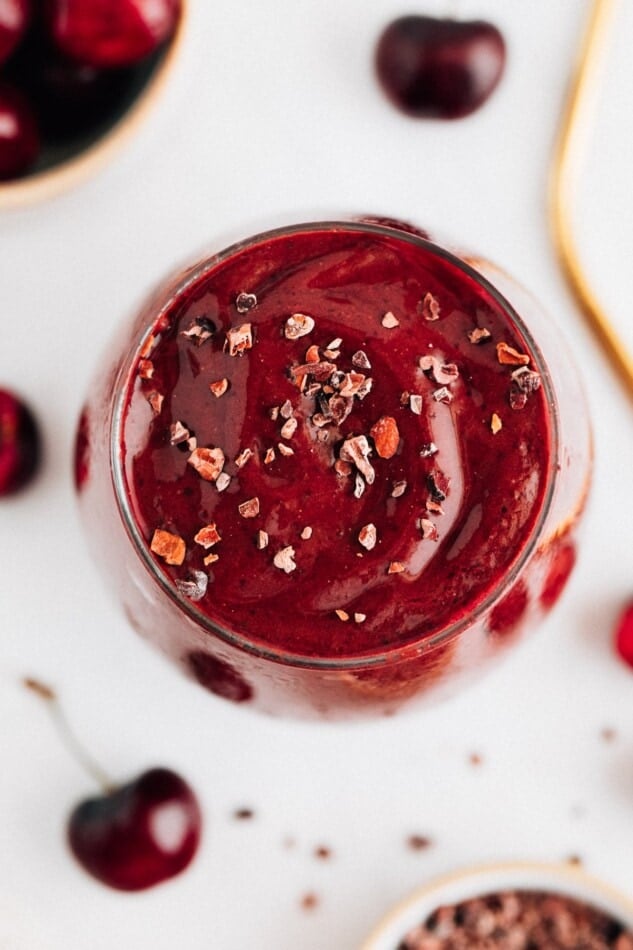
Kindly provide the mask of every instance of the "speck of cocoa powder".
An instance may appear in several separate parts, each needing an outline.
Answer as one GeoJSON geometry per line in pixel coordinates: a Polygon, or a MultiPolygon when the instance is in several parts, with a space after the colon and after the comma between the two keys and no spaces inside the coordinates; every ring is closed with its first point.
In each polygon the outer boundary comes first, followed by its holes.
{"type": "Polygon", "coordinates": [[[243,807],[237,809],[233,812],[233,816],[235,820],[244,821],[253,819],[255,815],[254,811],[250,808],[243,807]]]}
{"type": "Polygon", "coordinates": [[[319,897],[314,893],[310,892],[303,895],[300,901],[300,904],[303,910],[308,911],[312,911],[318,906],[319,902],[319,897]]]}

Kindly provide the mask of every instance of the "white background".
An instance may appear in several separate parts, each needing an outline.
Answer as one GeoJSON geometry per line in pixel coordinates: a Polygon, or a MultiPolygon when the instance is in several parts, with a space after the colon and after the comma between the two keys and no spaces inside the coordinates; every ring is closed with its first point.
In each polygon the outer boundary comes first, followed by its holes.
{"type": "MultiPolygon", "coordinates": [[[[461,15],[489,17],[503,29],[509,44],[508,71],[494,98],[476,116],[451,124],[408,121],[386,104],[373,78],[371,62],[376,35],[391,17],[415,9],[446,14],[456,5],[446,0],[402,4],[401,0],[194,0],[182,59],[163,100],[134,141],[95,179],[50,203],[0,216],[0,384],[23,391],[41,418],[47,442],[46,467],[36,485],[21,497],[0,503],[0,906],[0,946],[23,949],[31,930],[41,930],[43,947],[85,950],[243,950],[353,950],[388,906],[434,874],[473,862],[511,858],[556,860],[579,854],[589,869],[633,894],[633,676],[612,654],[611,635],[618,609],[633,595],[632,409],[566,291],[552,251],[546,215],[546,177],[559,116],[589,5],[585,0],[461,0],[461,15]],[[529,285],[561,326],[585,378],[595,427],[597,460],[579,567],[559,608],[539,632],[477,686],[433,710],[376,723],[336,726],[270,720],[221,702],[191,685],[131,633],[86,556],[74,506],[69,471],[74,422],[89,380],[115,325],[134,309],[156,280],[204,247],[285,220],[366,211],[409,218],[489,256],[529,285]],[[64,842],[64,820],[73,803],[94,789],[61,746],[39,701],[18,686],[25,673],[54,683],[75,726],[112,774],[125,779],[156,763],[179,769],[198,790],[206,815],[206,836],[194,866],[181,878],[142,895],[119,895],[91,881],[69,857],[64,842]],[[430,836],[433,846],[416,854],[405,846],[412,832],[430,836]],[[320,895],[319,907],[308,914],[299,905],[307,890],[320,895]],[[242,805],[256,810],[254,821],[236,823],[231,812],[242,805]],[[315,860],[313,848],[322,844],[334,849],[330,862],[315,860]],[[600,739],[604,726],[618,731],[611,744],[600,739]],[[468,762],[472,752],[483,757],[478,769],[468,762]]],[[[588,269],[632,346],[633,196],[630,186],[633,102],[630,56],[633,10],[623,10],[577,220],[588,269]]]]}

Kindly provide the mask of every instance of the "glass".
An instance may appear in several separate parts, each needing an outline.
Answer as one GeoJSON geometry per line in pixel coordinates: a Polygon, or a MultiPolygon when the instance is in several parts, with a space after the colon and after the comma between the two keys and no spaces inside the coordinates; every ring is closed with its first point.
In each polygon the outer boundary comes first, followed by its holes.
{"type": "Polygon", "coordinates": [[[203,686],[220,697],[270,713],[330,718],[391,714],[414,699],[434,699],[457,688],[505,652],[555,604],[576,559],[576,531],[590,481],[591,439],[585,403],[569,354],[546,315],[525,290],[487,261],[444,249],[414,227],[389,220],[368,218],[358,221],[312,223],[283,228],[240,242],[188,269],[158,290],[110,349],[111,360],[92,387],[78,427],[75,475],[81,514],[92,554],[117,595],[132,626],[203,686]],[[295,411],[255,403],[262,430],[293,420],[273,450],[254,434],[255,462],[240,462],[236,449],[249,424],[246,397],[274,377],[276,355],[287,345],[294,361],[279,386],[297,394],[295,411]],[[236,372],[234,380],[206,379],[204,412],[190,431],[177,415],[197,384],[205,358],[236,372]],[[335,313],[310,326],[300,315],[300,340],[286,329],[289,315],[305,313],[297,287],[335,313]],[[200,462],[215,462],[194,439],[212,419],[204,446],[228,439],[234,449],[211,475],[200,462]],[[263,508],[275,505],[275,521],[241,507],[249,492],[240,483],[259,478],[263,508]],[[193,533],[211,519],[210,508],[235,519],[223,540],[193,533]],[[399,391],[410,355],[416,352],[416,392],[399,391]],[[386,308],[380,320],[364,316],[379,301],[393,301],[401,320],[386,308]],[[268,298],[279,303],[278,341],[265,314],[268,298]],[[391,445],[381,405],[388,402],[400,441],[391,445]],[[326,451],[331,454],[332,471],[304,470],[326,451]],[[324,576],[325,590],[316,597],[306,562],[314,556],[313,578],[324,576]],[[349,455],[360,426],[370,453],[349,455]],[[231,328],[254,327],[251,341],[217,332],[231,328]],[[306,368],[311,358],[330,367],[321,381],[306,368]],[[338,341],[336,329],[366,349],[341,356],[349,341],[338,341]],[[419,293],[418,269],[438,292],[419,293]],[[448,480],[443,475],[443,450],[455,456],[448,480]],[[340,555],[350,572],[326,575],[340,555]],[[253,546],[235,540],[232,555],[227,538],[244,537],[247,524],[253,546]],[[412,450],[410,434],[416,426],[427,435],[412,450]],[[392,554],[415,534],[405,559],[392,554]],[[230,408],[241,417],[241,430],[233,433],[230,408]],[[234,282],[234,296],[226,300],[225,274],[234,282]],[[464,304],[443,312],[439,298],[464,304]],[[411,314],[397,307],[419,296],[411,314]],[[331,420],[336,397],[345,417],[331,420]],[[326,600],[340,585],[341,602],[326,600]],[[307,610],[308,592],[320,609],[307,610]],[[284,480],[283,471],[295,471],[295,482],[284,480]],[[318,537],[328,538],[321,558],[318,537]],[[369,372],[379,377],[370,393],[369,372]],[[217,474],[226,460],[224,484],[217,474]],[[309,503],[313,486],[320,500],[309,503]]]}

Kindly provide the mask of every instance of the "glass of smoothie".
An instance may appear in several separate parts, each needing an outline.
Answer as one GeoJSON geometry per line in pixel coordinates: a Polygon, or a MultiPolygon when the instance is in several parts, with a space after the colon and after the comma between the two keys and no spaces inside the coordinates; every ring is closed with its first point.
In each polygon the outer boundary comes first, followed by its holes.
{"type": "Polygon", "coordinates": [[[114,588],[133,627],[213,694],[272,713],[329,717],[392,713],[415,698],[437,697],[483,669],[554,605],[574,565],[576,529],[590,478],[591,440],[585,403],[567,349],[531,296],[487,262],[448,250],[407,224],[370,218],[357,221],[309,223],[277,229],[234,244],[168,281],[124,330],[89,395],[78,429],[75,472],[81,513],[92,553],[114,588]]]}

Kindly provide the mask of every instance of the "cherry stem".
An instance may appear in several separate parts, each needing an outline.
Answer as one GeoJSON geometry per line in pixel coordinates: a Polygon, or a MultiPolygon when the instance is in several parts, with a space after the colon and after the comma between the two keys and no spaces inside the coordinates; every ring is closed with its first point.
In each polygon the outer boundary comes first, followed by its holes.
{"type": "Polygon", "coordinates": [[[55,692],[47,685],[33,678],[23,678],[23,685],[42,699],[45,703],[55,727],[62,742],[71,756],[83,769],[101,788],[105,794],[110,794],[118,787],[88,752],[75,733],[70,724],[55,692]]]}

